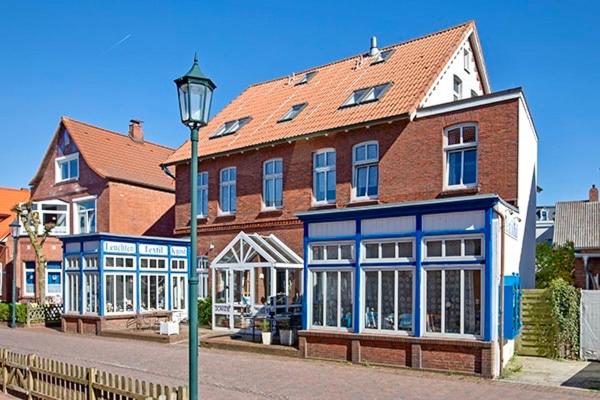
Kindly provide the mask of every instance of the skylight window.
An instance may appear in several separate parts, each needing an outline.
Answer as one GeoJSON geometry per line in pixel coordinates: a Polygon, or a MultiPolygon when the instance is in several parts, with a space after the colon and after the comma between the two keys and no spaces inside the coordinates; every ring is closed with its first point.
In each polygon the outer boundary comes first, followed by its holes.
{"type": "Polygon", "coordinates": [[[289,121],[293,119],[306,107],[307,103],[300,103],[302,104],[297,104],[292,106],[286,113],[278,122],[280,122],[289,121]]]}
{"type": "Polygon", "coordinates": [[[317,71],[313,71],[306,73],[302,79],[298,82],[297,81],[296,85],[300,85],[308,83],[317,73],[317,71]]]}
{"type": "Polygon", "coordinates": [[[371,65],[382,63],[386,61],[390,58],[394,51],[394,49],[390,49],[388,50],[380,51],[378,54],[373,57],[373,62],[372,60],[371,65]]]}
{"type": "Polygon", "coordinates": [[[210,137],[215,138],[235,133],[250,121],[252,117],[245,117],[243,118],[226,122],[210,137]]]}
{"type": "Polygon", "coordinates": [[[372,87],[360,89],[353,92],[351,96],[343,103],[341,107],[347,107],[376,101],[382,98],[387,91],[391,85],[391,83],[387,83],[383,84],[372,87]]]}

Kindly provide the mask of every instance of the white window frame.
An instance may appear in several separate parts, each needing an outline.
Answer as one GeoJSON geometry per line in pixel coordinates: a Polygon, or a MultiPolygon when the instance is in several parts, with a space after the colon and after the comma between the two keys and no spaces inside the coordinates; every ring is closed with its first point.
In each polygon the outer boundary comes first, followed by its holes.
{"type": "Polygon", "coordinates": [[[453,98],[455,101],[463,98],[463,82],[462,80],[457,74],[453,75],[452,85],[453,93],[453,98]],[[457,89],[458,86],[458,91],[457,89]]]}
{"type": "Polygon", "coordinates": [[[103,278],[103,285],[101,289],[104,291],[104,305],[105,315],[113,315],[132,314],[136,313],[137,307],[137,281],[135,271],[130,272],[105,272],[103,278]],[[108,296],[106,295],[106,291],[108,287],[106,278],[110,276],[115,277],[115,283],[113,289],[113,294],[116,299],[116,290],[117,286],[116,282],[117,278],[123,279],[125,285],[127,275],[133,278],[132,303],[132,311],[108,311],[108,296]]]}
{"type": "Polygon", "coordinates": [[[77,181],[79,178],[79,172],[80,166],[79,153],[73,153],[68,155],[63,156],[55,158],[55,183],[65,182],[72,181],[77,181]],[[62,179],[60,166],[65,163],[68,165],[69,173],[69,177],[65,179],[62,179]],[[72,175],[72,171],[70,169],[70,161],[75,159],[77,160],[77,168],[76,175],[72,175]]]}
{"type": "Polygon", "coordinates": [[[206,256],[197,256],[198,263],[197,268],[197,273],[199,281],[198,294],[198,298],[201,299],[207,298],[211,296],[210,288],[208,281],[209,270],[208,257],[206,256]]]}
{"type": "Polygon", "coordinates": [[[361,263],[378,263],[411,262],[415,260],[415,238],[410,237],[408,238],[401,238],[379,239],[366,239],[361,242],[361,263]],[[411,243],[412,247],[412,253],[411,257],[400,257],[398,254],[398,243],[411,243]],[[382,257],[382,243],[395,243],[395,257],[389,258],[382,257]],[[369,244],[378,244],[378,258],[367,258],[366,246],[369,244]]]}
{"type": "MultiPolygon", "coordinates": [[[[72,200],[73,205],[72,210],[73,208],[73,221],[75,221],[73,225],[73,234],[88,233],[93,233],[97,232],[97,226],[98,222],[97,217],[98,216],[97,211],[97,196],[87,196],[85,197],[77,198],[72,200]],[[82,232],[79,225],[79,203],[90,201],[90,200],[94,200],[94,205],[95,223],[95,227],[94,231],[82,232]]],[[[89,220],[87,224],[89,228],[89,220]]]]}
{"type": "Polygon", "coordinates": [[[80,269],[80,258],[77,254],[77,256],[66,256],[65,259],[65,263],[64,267],[65,271],[79,271],[80,269]]]}
{"type": "Polygon", "coordinates": [[[171,309],[174,311],[183,311],[187,310],[188,298],[187,287],[188,289],[187,274],[172,274],[170,282],[169,293],[171,297],[171,309]],[[182,287],[184,292],[183,295],[183,299],[184,307],[180,308],[176,307],[175,295],[180,295],[173,290],[173,284],[175,280],[183,281],[183,285],[182,287]]]}
{"type": "Polygon", "coordinates": [[[171,258],[171,265],[170,267],[171,271],[177,272],[181,271],[182,272],[187,271],[187,259],[185,258],[171,258]]]}
{"type": "Polygon", "coordinates": [[[148,313],[164,311],[168,309],[169,289],[169,284],[168,274],[160,273],[150,273],[144,272],[139,275],[140,310],[141,313],[148,313]],[[152,309],[148,307],[150,303],[150,297],[151,293],[150,286],[152,278],[154,276],[155,286],[155,290],[157,307],[152,309]],[[163,293],[163,307],[159,309],[158,304],[160,299],[158,295],[159,295],[159,278],[162,277],[164,282],[163,293]],[[142,282],[147,279],[147,298],[145,299],[143,298],[142,287],[142,282]],[[145,309],[141,306],[145,301],[147,308],[145,309]]]}
{"type": "Polygon", "coordinates": [[[428,236],[423,239],[423,261],[479,261],[485,259],[485,242],[483,234],[468,234],[466,235],[456,235],[428,236]],[[465,241],[470,239],[480,239],[481,245],[481,256],[469,256],[465,255],[465,241]],[[461,240],[461,256],[446,256],[446,240],[461,240]],[[441,247],[442,255],[440,256],[429,256],[427,244],[435,241],[442,241],[442,249],[441,247]]]}
{"type": "MultiPolygon", "coordinates": [[[[43,222],[45,213],[52,214],[60,214],[65,216],[65,226],[61,227],[57,225],[52,229],[51,234],[56,236],[69,235],[70,233],[70,212],[69,208],[70,204],[66,202],[59,200],[55,199],[53,200],[49,200],[34,202],[33,205],[32,211],[38,212],[41,221],[38,234],[42,234],[44,229],[43,222]],[[66,209],[60,211],[44,210],[44,205],[66,206],[66,209]]],[[[21,233],[25,235],[25,231],[23,227],[21,227],[21,233]]]]}
{"type": "Polygon", "coordinates": [[[361,310],[361,325],[365,332],[372,332],[405,335],[410,335],[415,329],[415,312],[416,308],[415,295],[416,291],[415,284],[415,265],[408,265],[394,268],[383,266],[371,266],[362,268],[361,275],[361,297],[363,300],[363,308],[366,308],[366,272],[378,272],[378,295],[377,326],[380,328],[367,328],[365,310],[361,310]],[[398,276],[398,272],[406,272],[410,272],[412,280],[411,289],[411,302],[412,318],[411,322],[412,330],[404,330],[398,329],[398,276]],[[382,272],[394,272],[394,319],[395,317],[394,330],[381,329],[382,324],[382,272]]]}
{"type": "Polygon", "coordinates": [[[471,69],[470,57],[470,53],[468,49],[464,48],[466,49],[463,49],[463,62],[464,70],[468,73],[470,73],[471,69]]]}
{"type": "Polygon", "coordinates": [[[23,291],[23,295],[26,297],[31,297],[35,296],[35,274],[37,274],[37,269],[34,261],[34,264],[33,262],[34,267],[33,268],[34,276],[33,291],[28,291],[27,288],[27,272],[28,270],[26,261],[23,261],[22,264],[23,270],[22,268],[23,274],[22,273],[23,291]]]}
{"type": "Polygon", "coordinates": [[[273,158],[263,162],[263,180],[262,203],[262,210],[264,211],[275,210],[280,210],[283,206],[283,158],[273,158]],[[266,189],[269,182],[273,181],[273,195],[274,205],[267,205],[266,200],[266,189]],[[281,204],[277,206],[277,180],[281,180],[281,204]],[[273,163],[273,171],[271,174],[267,174],[267,163],[273,163]],[[279,173],[275,172],[275,167],[278,162],[281,164],[281,172],[279,173]]]}
{"type": "Polygon", "coordinates": [[[104,269],[109,270],[128,270],[135,271],[136,269],[136,258],[135,256],[123,255],[115,255],[111,254],[109,255],[105,255],[104,258],[104,269]],[[107,266],[107,262],[106,262],[108,258],[114,258],[114,266],[107,266]],[[123,265],[122,267],[116,266],[116,261],[119,257],[123,259],[123,265]],[[126,260],[128,259],[132,259],[132,267],[128,267],[124,265],[126,265],[126,260]]]}
{"type": "Polygon", "coordinates": [[[63,292],[63,284],[64,286],[63,277],[63,271],[62,267],[59,269],[49,269],[47,264],[46,266],[45,275],[45,296],[48,297],[53,297],[57,296],[61,298],[62,298],[63,292]],[[60,276],[60,289],[58,292],[54,293],[49,292],[49,274],[51,273],[58,273],[60,276]]]}
{"type": "Polygon", "coordinates": [[[336,204],[337,194],[337,173],[336,169],[337,159],[337,153],[335,148],[322,148],[313,153],[313,181],[312,204],[316,206],[323,205],[336,204]],[[325,177],[325,199],[320,201],[317,198],[317,176],[319,173],[323,173],[325,177]],[[327,177],[329,172],[334,172],[335,179],[334,186],[336,189],[333,199],[329,199],[327,195],[328,181],[327,177]],[[316,161],[318,156],[318,155],[324,154],[326,166],[317,167],[316,161]],[[334,153],[334,165],[327,165],[327,153],[334,153]]]}
{"type": "Polygon", "coordinates": [[[444,129],[444,183],[443,181],[444,190],[450,190],[474,188],[478,186],[479,178],[479,128],[478,123],[468,122],[450,126],[444,129]],[[463,183],[451,185],[449,184],[450,174],[450,164],[449,159],[451,153],[461,152],[461,182],[463,181],[464,173],[464,152],[471,150],[476,150],[476,162],[475,181],[474,183],[464,184],[463,183]],[[475,142],[462,143],[463,131],[467,127],[475,127],[475,142]],[[448,143],[448,133],[456,129],[460,129],[461,143],[450,145],[448,143]]]}
{"type": "Polygon", "coordinates": [[[209,178],[207,170],[199,172],[197,177],[198,183],[197,198],[198,196],[197,217],[200,218],[204,218],[208,217],[208,187],[209,185],[208,180],[209,178]],[[204,177],[206,177],[206,184],[202,183],[204,177]],[[205,192],[206,196],[203,196],[205,192]]]}
{"type": "Polygon", "coordinates": [[[166,257],[141,256],[140,256],[139,259],[140,270],[145,271],[166,271],[168,268],[168,258],[166,257]],[[152,261],[156,261],[156,268],[149,267],[152,261]],[[147,266],[145,267],[142,266],[142,261],[147,261],[147,266]],[[164,266],[163,267],[159,267],[159,265],[162,260],[164,266]]]}
{"type": "Polygon", "coordinates": [[[218,212],[219,216],[235,215],[237,211],[237,167],[227,167],[219,170],[219,193],[218,212]],[[229,196],[229,210],[223,210],[222,206],[222,202],[225,188],[229,188],[227,191],[229,196]],[[223,172],[227,170],[230,171],[232,170],[235,171],[235,179],[223,182],[223,172]],[[232,201],[231,194],[231,186],[235,189],[235,195],[233,199],[235,206],[232,212],[231,201],[232,201]]]}
{"type": "Polygon", "coordinates": [[[380,158],[380,149],[379,142],[375,140],[363,142],[354,145],[352,148],[352,180],[351,201],[375,200],[379,198],[380,187],[379,186],[380,170],[379,166],[380,158]],[[367,167],[367,171],[366,194],[363,196],[358,196],[357,192],[358,186],[358,169],[367,167]],[[377,166],[377,193],[374,195],[368,195],[369,181],[369,175],[368,171],[371,166],[377,166]],[[368,145],[375,144],[377,147],[377,156],[373,159],[368,159],[368,145]],[[365,146],[365,160],[357,161],[356,158],[356,149],[362,146],[365,146]]]}
{"type": "Polygon", "coordinates": [[[423,300],[421,311],[422,328],[423,336],[430,337],[447,337],[471,339],[481,339],[484,331],[485,290],[484,281],[484,265],[477,264],[465,265],[424,265],[424,270],[422,286],[423,300]],[[480,270],[480,286],[481,290],[480,297],[480,319],[479,334],[464,334],[464,318],[465,314],[464,305],[464,298],[465,294],[464,287],[464,270],[480,270]],[[445,333],[445,272],[450,270],[460,270],[460,290],[461,302],[460,333],[445,333]],[[441,271],[441,285],[440,304],[441,308],[440,313],[440,328],[441,332],[431,332],[427,331],[427,318],[428,300],[427,285],[428,273],[432,271],[441,271]]]}
{"type": "Polygon", "coordinates": [[[355,259],[355,241],[340,241],[330,242],[324,241],[322,242],[318,242],[310,243],[309,248],[309,264],[350,264],[354,263],[355,259]],[[313,253],[312,248],[319,246],[323,247],[324,260],[317,260],[313,259],[313,253]],[[350,245],[351,259],[341,259],[341,245],[350,245]],[[333,247],[337,245],[337,259],[328,259],[328,247],[333,247]]]}
{"type": "Polygon", "coordinates": [[[84,307],[83,314],[98,314],[99,309],[100,305],[99,298],[100,290],[101,288],[99,283],[100,276],[98,272],[90,272],[84,272],[83,293],[84,297],[83,306],[84,307]],[[95,295],[94,299],[95,307],[95,311],[91,311],[87,309],[87,297],[90,295],[88,291],[88,282],[92,277],[95,278],[95,295]]]}
{"type": "Polygon", "coordinates": [[[354,90],[350,96],[345,100],[339,108],[343,108],[361,105],[373,102],[378,101],[383,98],[392,85],[392,82],[387,82],[369,87],[365,87],[354,90]],[[376,89],[381,90],[378,95],[374,94],[376,89]]]}
{"type": "Polygon", "coordinates": [[[343,268],[310,268],[308,272],[308,304],[307,316],[308,318],[308,325],[311,330],[319,330],[342,331],[351,332],[353,331],[356,319],[355,312],[355,281],[355,269],[343,268]],[[337,327],[328,326],[326,325],[327,317],[327,288],[326,279],[323,284],[322,293],[324,299],[323,304],[322,326],[320,325],[313,325],[313,285],[314,273],[318,274],[318,279],[322,279],[321,277],[323,272],[332,273],[337,273],[337,312],[338,316],[337,321],[337,327]],[[341,309],[341,272],[350,272],[351,290],[350,298],[352,299],[352,323],[350,327],[341,327],[340,319],[341,309]]]}
{"type": "Polygon", "coordinates": [[[99,263],[99,259],[98,255],[84,255],[83,260],[84,261],[83,265],[83,269],[97,270],[99,268],[98,263],[99,263]]]}
{"type": "Polygon", "coordinates": [[[64,274],[65,278],[65,299],[64,304],[66,313],[80,313],[80,296],[81,287],[80,276],[79,272],[68,271],[64,274]],[[72,307],[75,303],[77,307],[72,307]]]}

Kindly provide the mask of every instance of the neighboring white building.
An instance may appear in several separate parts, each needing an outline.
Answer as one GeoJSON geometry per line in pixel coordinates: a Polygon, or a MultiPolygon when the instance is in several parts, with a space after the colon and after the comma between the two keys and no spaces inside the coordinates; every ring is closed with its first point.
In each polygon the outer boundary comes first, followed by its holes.
{"type": "Polygon", "coordinates": [[[553,240],[554,229],[555,211],[555,206],[536,206],[536,242],[539,243],[546,242],[552,244],[553,240]]]}

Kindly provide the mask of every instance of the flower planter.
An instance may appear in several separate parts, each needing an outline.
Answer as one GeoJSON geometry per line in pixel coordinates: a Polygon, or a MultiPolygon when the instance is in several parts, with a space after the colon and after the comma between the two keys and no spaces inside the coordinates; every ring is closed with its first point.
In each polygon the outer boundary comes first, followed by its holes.
{"type": "Polygon", "coordinates": [[[270,332],[262,332],[262,343],[265,345],[270,345],[272,340],[272,333],[270,332]]]}
{"type": "Polygon", "coordinates": [[[287,346],[293,346],[295,342],[296,338],[295,331],[291,330],[284,329],[280,329],[279,334],[280,340],[280,344],[287,346]]]}

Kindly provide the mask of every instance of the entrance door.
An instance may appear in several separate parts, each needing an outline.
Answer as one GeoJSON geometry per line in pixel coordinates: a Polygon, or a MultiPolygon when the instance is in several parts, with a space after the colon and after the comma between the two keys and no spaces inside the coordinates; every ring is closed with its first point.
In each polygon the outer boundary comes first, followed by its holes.
{"type": "Polygon", "coordinates": [[[232,319],[233,317],[232,325],[234,328],[239,329],[243,328],[243,315],[250,312],[253,301],[251,290],[252,279],[251,278],[252,272],[250,268],[246,269],[232,271],[232,283],[233,287],[232,294],[232,319]]]}

